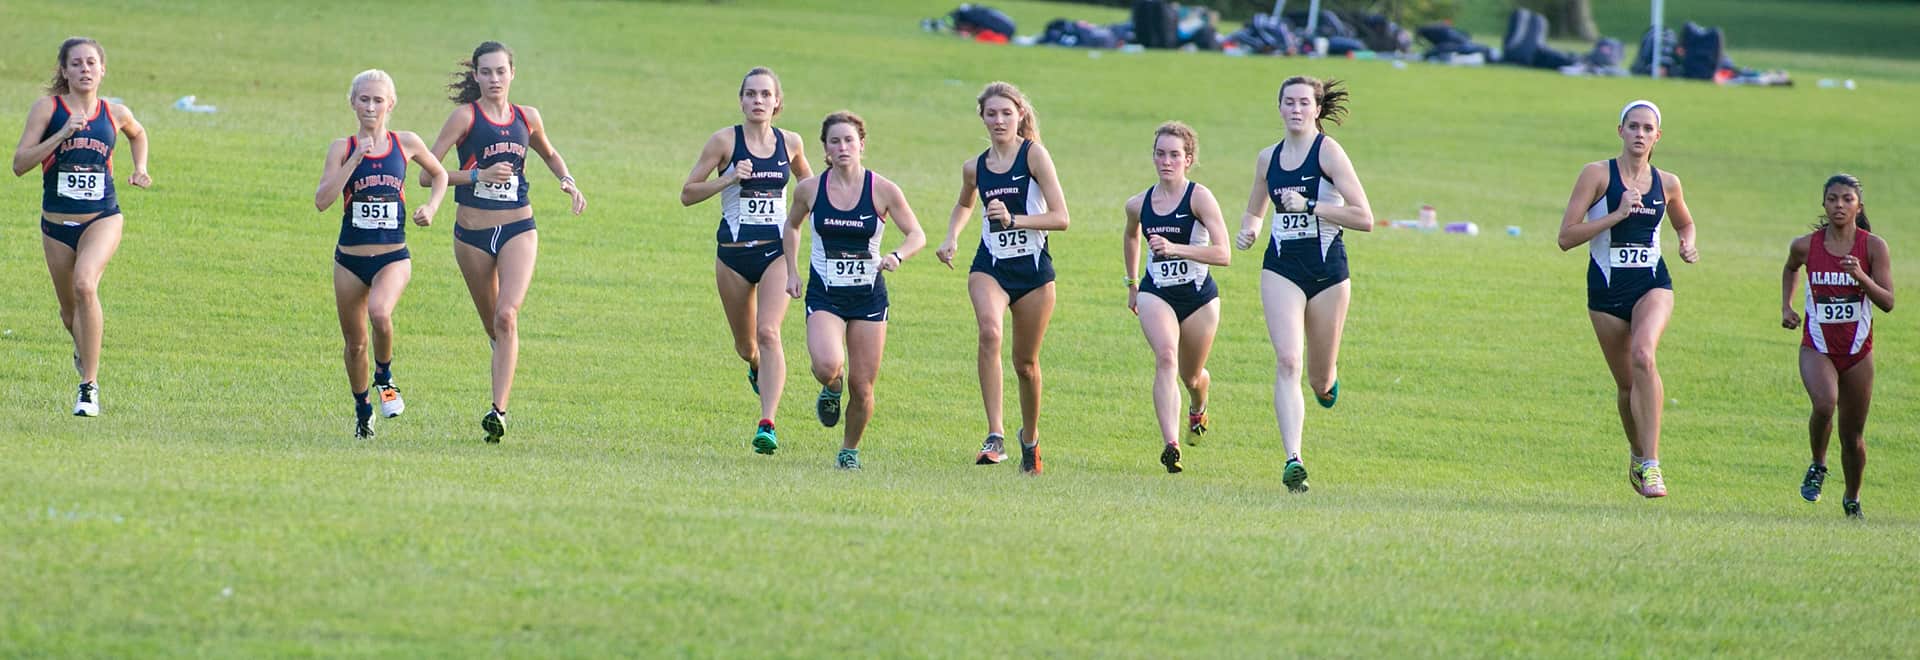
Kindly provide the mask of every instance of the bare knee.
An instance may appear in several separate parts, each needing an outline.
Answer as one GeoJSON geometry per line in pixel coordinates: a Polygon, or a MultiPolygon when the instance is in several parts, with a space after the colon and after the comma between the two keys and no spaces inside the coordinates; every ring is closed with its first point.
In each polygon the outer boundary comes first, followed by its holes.
{"type": "Polygon", "coordinates": [[[493,313],[492,324],[495,336],[517,336],[517,325],[518,309],[511,307],[498,309],[493,313]]]}
{"type": "Polygon", "coordinates": [[[1171,347],[1154,350],[1155,369],[1161,371],[1172,371],[1177,369],[1178,363],[1177,352],[1175,348],[1171,347]]]}
{"type": "Polygon", "coordinates": [[[1021,358],[1014,360],[1014,370],[1019,380],[1025,382],[1037,382],[1041,376],[1040,365],[1037,358],[1021,358]]]}
{"type": "Polygon", "coordinates": [[[1631,367],[1636,375],[1642,375],[1655,373],[1657,368],[1655,354],[1653,347],[1636,345],[1631,350],[1629,358],[1631,367]]]}
{"type": "Polygon", "coordinates": [[[363,336],[359,337],[350,337],[345,340],[344,353],[348,360],[363,356],[367,353],[369,347],[367,338],[363,336]]]}
{"type": "Polygon", "coordinates": [[[1812,409],[1812,417],[1817,421],[1824,424],[1831,421],[1836,411],[1836,400],[1824,397],[1815,397],[1811,399],[1812,409]]]}
{"type": "Polygon", "coordinates": [[[779,346],[781,342],[780,329],[778,325],[762,326],[756,330],[754,337],[758,346],[763,347],[775,347],[779,346]]]}
{"type": "Polygon", "coordinates": [[[831,383],[840,373],[842,368],[842,364],[838,362],[830,362],[816,361],[812,363],[812,371],[816,380],[823,383],[831,383]]]}
{"type": "Polygon", "coordinates": [[[97,298],[97,292],[98,282],[97,278],[87,277],[77,277],[72,281],[71,289],[76,303],[82,305],[89,304],[97,298]]]}
{"type": "Polygon", "coordinates": [[[1297,379],[1302,369],[1302,361],[1301,356],[1294,354],[1283,354],[1276,354],[1276,370],[1281,377],[1297,379]]]}
{"type": "Polygon", "coordinates": [[[991,351],[997,354],[1000,349],[1003,329],[998,322],[990,323],[983,321],[978,326],[978,342],[982,351],[991,351]]]}
{"type": "Polygon", "coordinates": [[[1208,378],[1207,372],[1203,369],[1201,369],[1192,374],[1183,376],[1182,380],[1185,387],[1189,390],[1195,391],[1199,390],[1206,385],[1208,378]]]}
{"type": "Polygon", "coordinates": [[[392,310],[385,311],[370,311],[369,316],[370,323],[376,332],[380,332],[386,334],[391,334],[393,326],[392,310]]]}

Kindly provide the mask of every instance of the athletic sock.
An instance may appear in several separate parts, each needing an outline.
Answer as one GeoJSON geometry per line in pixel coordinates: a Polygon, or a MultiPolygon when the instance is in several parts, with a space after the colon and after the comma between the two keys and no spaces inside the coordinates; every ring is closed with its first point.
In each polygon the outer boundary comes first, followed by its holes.
{"type": "Polygon", "coordinates": [[[391,372],[391,361],[386,362],[376,362],[376,368],[374,374],[374,381],[376,385],[390,385],[392,377],[391,372]]]}
{"type": "Polygon", "coordinates": [[[1659,461],[1656,459],[1647,459],[1642,465],[1642,469],[1650,469],[1659,466],[1659,461]]]}

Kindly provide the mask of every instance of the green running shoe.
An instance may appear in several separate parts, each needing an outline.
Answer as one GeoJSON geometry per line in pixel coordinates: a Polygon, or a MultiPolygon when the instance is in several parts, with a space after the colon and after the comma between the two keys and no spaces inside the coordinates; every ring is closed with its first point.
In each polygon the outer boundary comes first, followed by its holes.
{"type": "Polygon", "coordinates": [[[1315,399],[1322,407],[1330,409],[1334,407],[1337,402],[1339,394],[1339,382],[1336,380],[1331,387],[1328,393],[1328,397],[1323,399],[1316,394],[1315,399]]]}
{"type": "Polygon", "coordinates": [[[1170,474],[1182,472],[1184,468],[1181,462],[1181,454],[1180,447],[1176,444],[1169,443],[1165,445],[1159,460],[1170,474]]]}
{"type": "Polygon", "coordinates": [[[825,427],[831,428],[839,422],[841,415],[841,393],[832,391],[824,385],[816,402],[816,413],[821,424],[825,427]]]}
{"type": "Polygon", "coordinates": [[[1802,497],[1808,502],[1816,502],[1820,499],[1825,479],[1828,473],[1826,466],[1815,463],[1810,465],[1803,480],[1800,490],[1802,497]]]}
{"type": "Polygon", "coordinates": [[[841,449],[836,458],[836,468],[843,470],[861,470],[862,466],[858,458],[858,450],[852,449],[841,449]]]}
{"type": "Polygon", "coordinates": [[[1861,506],[1859,500],[1850,500],[1842,499],[1843,510],[1847,518],[1858,520],[1865,520],[1861,510],[1861,506]]]}
{"type": "Polygon", "coordinates": [[[756,453],[767,455],[773,455],[779,447],[774,424],[769,420],[761,420],[751,443],[756,453]]]}
{"type": "Polygon", "coordinates": [[[1283,482],[1291,493],[1303,493],[1308,491],[1310,487],[1307,481],[1308,477],[1308,472],[1301,461],[1297,459],[1290,459],[1286,464],[1283,470],[1283,482]]]}

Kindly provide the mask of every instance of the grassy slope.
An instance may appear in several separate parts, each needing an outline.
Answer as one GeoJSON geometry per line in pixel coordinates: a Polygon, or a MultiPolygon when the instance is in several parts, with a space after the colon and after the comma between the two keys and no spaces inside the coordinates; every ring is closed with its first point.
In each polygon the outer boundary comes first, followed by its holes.
{"type": "MultiPolygon", "coordinates": [[[[1842,525],[1835,503],[1798,503],[1805,405],[1774,304],[1782,246],[1815,215],[1817,182],[1837,168],[1859,173],[1895,254],[1918,238],[1900,219],[1920,198],[1901,160],[1915,132],[1901,110],[1920,88],[1900,81],[1864,87],[1835,108],[1827,89],[1757,90],[1354,63],[989,48],[917,34],[911,21],[947,7],[869,2],[760,6],[557,3],[531,14],[505,4],[460,5],[463,28],[447,27],[453,6],[349,6],[332,15],[245,3],[1,8],[0,106],[20,117],[59,37],[86,32],[109,44],[112,93],[127,98],[155,135],[155,191],[124,191],[128,237],[108,276],[107,417],[80,422],[61,415],[71,383],[30,217],[38,191],[31,178],[0,187],[0,208],[16,209],[0,240],[0,475],[0,646],[6,653],[580,653],[632,650],[702,654],[1514,654],[1899,653],[1915,647],[1916,592],[1904,565],[1916,553],[1913,325],[1898,314],[1882,318],[1868,526],[1842,525]],[[983,146],[970,97],[987,79],[1014,79],[1036,99],[1076,217],[1074,229],[1055,236],[1062,297],[1048,349],[1047,479],[964,466],[980,430],[963,277],[922,258],[892,279],[896,313],[864,475],[835,474],[826,465],[838,435],[812,426],[799,311],[787,319],[790,383],[779,457],[755,458],[744,447],[753,409],[710,290],[711,204],[681,210],[672,194],[705,133],[732,121],[737,74],[772,62],[786,79],[788,126],[810,136],[821,113],[850,106],[872,122],[868,164],[899,181],[936,233],[952,197],[957,165],[983,146]],[[1420,202],[1523,236],[1351,235],[1357,287],[1343,357],[1344,403],[1307,419],[1316,492],[1285,497],[1269,408],[1271,356],[1257,309],[1256,253],[1220,274],[1228,314],[1213,359],[1217,429],[1177,478],[1156,473],[1145,351],[1116,282],[1120,200],[1151,182],[1144,146],[1155,121],[1183,117],[1202,133],[1200,180],[1237,208],[1256,150],[1273,139],[1272,84],[1296,71],[1347,78],[1359,93],[1354,119],[1340,130],[1382,217],[1409,217],[1420,202]],[[485,401],[485,350],[450,258],[446,223],[414,234],[415,280],[402,305],[401,377],[413,408],[370,445],[350,442],[326,268],[335,220],[305,204],[326,139],[352,129],[339,97],[354,71],[380,65],[402,84],[395,126],[431,134],[447,110],[429,88],[482,35],[513,43],[523,59],[515,100],[540,106],[594,204],[585,218],[564,218],[551,180],[535,177],[544,259],[527,311],[514,434],[503,447],[480,447],[472,424],[485,401]],[[1661,358],[1670,398],[1666,452],[1675,497],[1642,503],[1623,486],[1617,425],[1578,293],[1583,255],[1556,252],[1550,237],[1576,167],[1618,148],[1607,127],[1621,101],[1654,97],[1669,116],[1658,164],[1685,175],[1707,261],[1674,268],[1680,303],[1661,358]],[[384,54],[370,56],[340,17],[380,14],[384,54]],[[223,109],[212,116],[176,114],[164,105],[189,92],[223,109]]],[[[1049,19],[1059,6],[1010,4],[1021,21],[1049,19]]]]}

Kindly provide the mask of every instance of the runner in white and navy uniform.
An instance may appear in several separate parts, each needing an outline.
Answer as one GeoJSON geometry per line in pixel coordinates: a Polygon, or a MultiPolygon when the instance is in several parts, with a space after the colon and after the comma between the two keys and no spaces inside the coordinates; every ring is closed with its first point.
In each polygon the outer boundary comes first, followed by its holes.
{"type": "Polygon", "coordinates": [[[976,98],[976,108],[992,143],[985,152],[964,162],[958,200],[951,212],[946,240],[936,249],[936,256],[951,268],[961,233],[972,216],[976,198],[982,206],[981,238],[968,275],[968,289],[978,328],[977,369],[987,424],[987,436],[976,457],[976,464],[993,465],[1005,459],[1003,416],[1001,351],[1003,319],[1012,311],[1012,360],[1019,385],[1022,425],[1018,435],[1022,471],[1036,475],[1043,470],[1038,444],[1042,386],[1039,354],[1055,303],[1054,273],[1047,232],[1066,230],[1071,222],[1051,155],[1040,141],[1037,117],[1028,99],[1012,84],[993,81],[976,98]]]}
{"type": "Polygon", "coordinates": [[[104,315],[97,287],[121,240],[124,219],[117,204],[112,159],[117,133],[126,135],[134,168],[126,183],[141,188],[149,187],[146,132],[126,106],[102,100],[99,93],[105,74],[105,50],[92,38],[68,38],[59,49],[57,65],[44,97],[35,102],[29,111],[12,162],[13,174],[21,177],[38,165],[42,170],[42,247],[59,305],[61,319],[72,339],[73,364],[80,380],[72,415],[91,417],[101,413],[97,375],[100,362],[104,315]]]}
{"type": "Polygon", "coordinates": [[[1841,504],[1848,517],[1862,518],[1859,496],[1866,462],[1864,430],[1871,404],[1874,377],[1873,330],[1874,311],[1891,312],[1894,301],[1892,269],[1886,240],[1871,233],[1858,178],[1837,173],[1823,184],[1823,220],[1813,233],[1793,240],[1782,276],[1782,327],[1804,327],[1797,364],[1812,407],[1808,427],[1812,461],[1801,483],[1801,495],[1807,502],[1819,501],[1828,471],[1826,461],[1834,418],[1837,411],[1846,487],[1841,504]],[[1804,318],[1793,309],[1794,291],[1802,266],[1807,278],[1804,318]]]}
{"type": "Polygon", "coordinates": [[[382,416],[399,416],[406,407],[392,376],[394,345],[393,311],[411,276],[411,259],[406,244],[405,222],[409,215],[404,193],[408,159],[420,164],[432,190],[427,203],[412,209],[411,220],[426,227],[446,194],[447,174],[420,137],[412,132],[387,130],[387,123],[397,99],[394,83],[385,71],[367,70],[356,76],[350,86],[350,103],[359,125],[355,135],[335,140],[330,147],[315,198],[315,208],[324,212],[336,202],[344,202],[334,259],[333,284],[341,331],[345,342],[345,364],[355,404],[355,437],[373,438],[373,405],[369,399],[368,348],[373,352],[372,386],[378,389],[382,416]]]}
{"type": "Polygon", "coordinates": [[[1161,463],[1172,474],[1183,470],[1179,432],[1180,386],[1184,384],[1192,403],[1187,409],[1188,428],[1196,441],[1209,427],[1206,409],[1211,376],[1205,367],[1220,318],[1218,289],[1209,267],[1229,265],[1232,254],[1223,240],[1227,234],[1220,207],[1210,190],[1187,179],[1187,172],[1196,159],[1197,137],[1191,128],[1180,122],[1166,122],[1156,130],[1152,154],[1159,182],[1126,202],[1127,225],[1123,240],[1123,258],[1129,292],[1128,305],[1137,315],[1155,361],[1152,397],[1163,444],[1161,463]],[[1144,272],[1137,281],[1143,237],[1150,254],[1144,272]]]}
{"type": "Polygon", "coordinates": [[[1679,238],[1679,254],[1687,264],[1698,260],[1693,221],[1683,198],[1680,181],[1673,173],[1652,168],[1649,157],[1661,137],[1659,109],[1651,101],[1635,100],[1621,109],[1617,133],[1623,145],[1617,158],[1586,164],[1580,173],[1563,214],[1557,245],[1564,251],[1588,243],[1588,314],[1616,385],[1616,408],[1630,445],[1629,483],[1643,498],[1663,497],[1667,492],[1658,452],[1664,391],[1654,357],[1673,308],[1674,295],[1661,250],[1659,225],[1670,224],[1679,238]]]}
{"type": "Polygon", "coordinates": [[[786,269],[780,267],[790,181],[813,176],[798,133],[771,125],[782,109],[783,95],[778,77],[769,69],[757,66],[743,77],[739,92],[743,123],[712,133],[681,189],[680,201],[688,207],[719,194],[721,207],[717,234],[716,284],[738,356],[748,364],[748,381],[759,400],[759,420],[751,444],[758,453],[771,454],[778,449],[774,420],[787,376],[780,330],[788,308],[786,269]]]}
{"type": "Polygon", "coordinates": [[[889,308],[884,271],[896,270],[925,245],[925,236],[898,185],[865,169],[861,161],[866,139],[865,123],[856,115],[843,111],[828,115],[822,122],[821,139],[830,169],[820,175],[800,181],[796,187],[783,240],[788,294],[797,299],[804,293],[798,271],[799,240],[803,226],[811,225],[815,235],[808,259],[808,276],[804,290],[807,318],[807,341],[814,377],[824,386],[817,399],[817,413],[823,426],[832,427],[841,421],[843,392],[848,392],[842,446],[834,464],[841,469],[861,469],[858,448],[874,409],[874,388],[885,342],[889,308]],[[895,250],[885,252],[880,241],[888,222],[899,228],[905,237],[895,250]]]}
{"type": "Polygon", "coordinates": [[[537,241],[525,164],[529,152],[539,155],[559,181],[559,189],[570,196],[573,215],[583,212],[587,202],[545,131],[542,116],[535,108],[512,104],[507,96],[516,71],[511,50],[496,41],[480,43],[457,76],[450,98],[457,105],[432,145],[432,154],[439,160],[458,144],[460,165],[448,175],[456,190],[455,256],[491,345],[491,404],[481,421],[485,442],[498,443],[506,432],[507,410],[519,352],[518,314],[529,288],[537,255],[537,241]]]}
{"type": "Polygon", "coordinates": [[[1368,200],[1350,159],[1340,143],[1324,134],[1323,120],[1342,121],[1349,95],[1340,82],[1295,75],[1281,83],[1277,104],[1286,129],[1284,140],[1259,152],[1250,194],[1235,243],[1242,251],[1257,245],[1263,218],[1271,206],[1274,212],[1261,277],[1262,308],[1276,359],[1274,409],[1287,459],[1281,478],[1292,493],[1308,491],[1308,474],[1301,457],[1305,408],[1300,386],[1302,364],[1319,405],[1332,408],[1340,395],[1337,361],[1351,291],[1343,234],[1345,230],[1372,231],[1373,217],[1368,200]]]}

